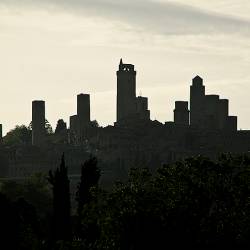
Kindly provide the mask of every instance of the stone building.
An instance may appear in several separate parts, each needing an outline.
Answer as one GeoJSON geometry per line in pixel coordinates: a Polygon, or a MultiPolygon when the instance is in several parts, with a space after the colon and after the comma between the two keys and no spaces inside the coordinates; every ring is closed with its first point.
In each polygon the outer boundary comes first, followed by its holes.
{"type": "Polygon", "coordinates": [[[193,80],[192,84],[190,87],[190,124],[192,127],[204,129],[213,129],[222,130],[237,131],[237,117],[228,115],[228,111],[229,101],[226,99],[220,99],[219,95],[205,95],[205,87],[203,84],[203,80],[200,76],[196,76],[193,80]]]}
{"type": "Polygon", "coordinates": [[[91,122],[90,119],[90,95],[88,94],[80,94],[78,95],[77,96],[77,115],[74,115],[70,117],[70,139],[71,143],[76,144],[80,144],[85,141],[88,135],[88,130],[89,132],[91,122]]]}
{"type": "Polygon", "coordinates": [[[129,124],[138,122],[138,120],[150,120],[150,112],[148,109],[148,99],[145,97],[136,97],[136,72],[134,68],[134,65],[130,64],[124,64],[121,58],[119,66],[119,70],[117,72],[117,119],[115,125],[121,126],[129,124]]]}
{"type": "Polygon", "coordinates": [[[188,102],[184,101],[177,101],[175,102],[174,119],[174,123],[178,125],[188,126],[189,124],[189,117],[188,102]]]}
{"type": "MultiPolygon", "coordinates": [[[[78,94],[77,99],[77,114],[70,117],[70,127],[68,131],[66,124],[62,123],[63,133],[55,133],[56,137],[50,136],[50,140],[58,139],[47,145],[47,149],[43,147],[36,157],[37,147],[25,151],[18,149],[12,154],[16,157],[11,157],[10,165],[13,173],[35,171],[36,165],[41,169],[49,169],[51,164],[59,158],[63,149],[70,157],[69,164],[75,165],[71,170],[72,175],[79,174],[80,164],[89,154],[96,155],[101,163],[103,178],[109,181],[118,177],[122,178],[127,175],[128,169],[132,167],[148,167],[154,170],[162,165],[193,156],[202,155],[214,159],[222,153],[229,153],[236,154],[241,153],[250,154],[250,131],[237,131],[237,117],[229,115],[229,99],[221,99],[219,95],[206,95],[203,80],[199,75],[194,78],[190,87],[190,101],[175,101],[174,119],[165,123],[150,119],[150,111],[148,107],[148,97],[136,96],[136,72],[133,64],[124,64],[121,59],[117,73],[117,114],[116,121],[113,126],[100,127],[92,122],[90,116],[90,94],[78,94]],[[45,161],[46,157],[42,155],[49,151],[51,157],[45,161]],[[58,137],[70,137],[67,143],[58,137]],[[36,159],[41,159],[39,164],[35,165],[36,159]],[[18,153],[22,152],[22,157],[18,158],[18,153]]],[[[35,100],[32,104],[32,145],[38,146],[43,144],[45,133],[45,102],[35,100]]]]}
{"type": "Polygon", "coordinates": [[[204,110],[204,106],[205,100],[204,102],[205,96],[205,87],[203,84],[203,80],[201,77],[197,76],[193,79],[192,84],[190,87],[190,124],[195,127],[201,127],[204,122],[202,115],[204,110]]]}
{"type": "Polygon", "coordinates": [[[35,146],[42,146],[45,140],[45,102],[43,101],[37,100],[32,102],[32,145],[35,146]]]}

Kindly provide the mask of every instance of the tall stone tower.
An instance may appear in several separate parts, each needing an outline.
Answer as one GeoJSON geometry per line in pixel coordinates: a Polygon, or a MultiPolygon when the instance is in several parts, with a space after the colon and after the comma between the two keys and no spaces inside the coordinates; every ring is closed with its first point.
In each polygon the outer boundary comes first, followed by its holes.
{"type": "Polygon", "coordinates": [[[149,98],[140,96],[136,98],[136,115],[138,119],[145,120],[150,120],[150,110],[148,110],[148,99],[149,98]]]}
{"type": "Polygon", "coordinates": [[[227,125],[225,130],[232,132],[233,131],[237,131],[237,116],[228,116],[227,119],[227,125]]]}
{"type": "Polygon", "coordinates": [[[205,94],[205,87],[203,84],[203,80],[201,77],[197,76],[193,79],[192,84],[190,87],[190,124],[191,126],[202,127],[204,122],[203,115],[204,110],[205,94]]]}
{"type": "Polygon", "coordinates": [[[219,102],[219,106],[218,110],[219,116],[219,127],[221,130],[226,129],[227,125],[227,120],[229,113],[229,100],[227,99],[220,99],[219,102]]]}
{"type": "Polygon", "coordinates": [[[40,146],[44,143],[45,135],[45,102],[43,101],[37,101],[37,100],[32,102],[32,145],[36,146],[40,146]]]}
{"type": "Polygon", "coordinates": [[[90,95],[88,94],[81,94],[77,95],[77,115],[81,126],[89,125],[90,121],[90,95]]]}
{"type": "Polygon", "coordinates": [[[129,119],[134,117],[136,113],[136,72],[134,69],[134,65],[130,64],[124,64],[121,58],[119,66],[119,70],[117,72],[117,121],[118,123],[126,119],[129,119]]]}
{"type": "Polygon", "coordinates": [[[174,116],[174,120],[175,124],[184,126],[188,126],[189,124],[189,117],[188,102],[184,101],[176,101],[175,104],[174,116]]]}
{"type": "Polygon", "coordinates": [[[70,116],[70,139],[73,143],[77,144],[81,144],[86,138],[87,137],[91,122],[90,119],[90,95],[88,94],[81,94],[77,95],[77,115],[70,116]]]}
{"type": "Polygon", "coordinates": [[[205,109],[203,113],[204,115],[205,122],[203,127],[209,129],[219,129],[219,103],[220,103],[219,99],[219,95],[206,95],[205,98],[205,109]]]}

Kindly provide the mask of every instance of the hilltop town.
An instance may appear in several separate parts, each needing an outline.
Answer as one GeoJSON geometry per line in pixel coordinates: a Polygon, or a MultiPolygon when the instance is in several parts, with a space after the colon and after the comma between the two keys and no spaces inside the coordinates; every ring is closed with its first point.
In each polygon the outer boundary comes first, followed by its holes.
{"type": "Polygon", "coordinates": [[[77,99],[77,110],[76,115],[71,115],[69,127],[62,119],[58,120],[57,127],[54,133],[46,133],[45,101],[35,99],[32,103],[32,135],[28,144],[24,145],[7,146],[1,141],[2,160],[5,171],[1,170],[1,175],[8,177],[23,177],[28,176],[35,172],[46,171],[57,166],[61,153],[65,152],[71,176],[79,175],[81,163],[88,158],[90,154],[97,156],[101,164],[103,172],[103,178],[107,180],[117,177],[124,177],[130,167],[147,167],[153,170],[159,166],[192,156],[203,155],[215,160],[221,153],[248,153],[250,149],[250,131],[244,130],[237,130],[237,117],[229,115],[229,99],[220,99],[220,95],[206,95],[203,80],[199,75],[193,78],[190,88],[190,102],[181,100],[175,101],[174,120],[163,123],[150,119],[150,111],[148,107],[148,97],[136,96],[136,73],[134,65],[123,63],[121,58],[117,73],[117,91],[116,120],[112,126],[100,127],[97,122],[90,119],[91,106],[89,94],[78,94],[77,99]]]}

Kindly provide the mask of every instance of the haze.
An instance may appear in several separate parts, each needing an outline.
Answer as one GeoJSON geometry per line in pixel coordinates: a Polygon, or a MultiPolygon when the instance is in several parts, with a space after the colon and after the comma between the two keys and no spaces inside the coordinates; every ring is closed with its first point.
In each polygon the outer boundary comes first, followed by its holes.
{"type": "Polygon", "coordinates": [[[198,74],[203,77],[207,93],[217,93],[230,100],[230,114],[239,116],[239,128],[246,129],[250,128],[249,106],[250,80],[250,0],[212,0],[208,1],[194,0],[159,1],[147,0],[129,0],[125,1],[109,0],[50,0],[0,0],[0,81],[1,85],[0,98],[0,119],[5,133],[18,124],[28,124],[31,120],[31,101],[37,99],[46,100],[46,117],[54,128],[58,119],[62,118],[68,123],[69,116],[76,113],[76,95],[82,92],[91,94],[91,117],[104,126],[115,122],[116,96],[116,72],[120,58],[126,63],[134,64],[137,71],[137,83],[138,95],[149,96],[149,107],[151,111],[151,119],[156,119],[162,122],[173,119],[174,100],[188,100],[190,83],[193,77],[198,74]]]}

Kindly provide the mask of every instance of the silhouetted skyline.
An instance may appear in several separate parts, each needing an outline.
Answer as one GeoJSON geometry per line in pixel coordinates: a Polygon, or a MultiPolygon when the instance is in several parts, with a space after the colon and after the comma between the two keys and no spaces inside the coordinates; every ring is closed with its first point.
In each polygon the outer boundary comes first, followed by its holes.
{"type": "Polygon", "coordinates": [[[250,249],[250,212],[249,194],[250,172],[250,118],[249,114],[250,72],[250,0],[125,0],[0,0],[0,227],[1,237],[0,249],[50,250],[69,249],[118,249],[123,250],[172,249],[250,249]]]}
{"type": "Polygon", "coordinates": [[[68,122],[68,117],[74,112],[75,96],[79,93],[90,93],[92,97],[92,119],[96,119],[102,125],[112,124],[116,116],[115,106],[116,98],[114,69],[117,64],[117,59],[121,57],[137,66],[138,73],[138,93],[148,97],[152,118],[162,121],[171,120],[175,100],[188,100],[187,85],[192,77],[197,74],[203,77],[210,93],[221,93],[231,101],[231,112],[239,115],[239,128],[246,129],[250,127],[248,96],[250,79],[249,71],[250,65],[249,54],[249,20],[250,2],[242,0],[236,1],[214,0],[207,2],[194,0],[188,1],[181,0],[171,1],[128,1],[122,2],[102,0],[82,1],[39,1],[15,1],[1,0],[0,5],[1,26],[0,65],[1,70],[0,79],[1,85],[4,89],[0,95],[0,123],[4,124],[4,134],[18,124],[29,124],[31,113],[30,102],[35,99],[44,99],[49,109],[46,117],[54,127],[59,115],[68,122]]]}

